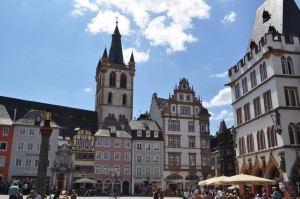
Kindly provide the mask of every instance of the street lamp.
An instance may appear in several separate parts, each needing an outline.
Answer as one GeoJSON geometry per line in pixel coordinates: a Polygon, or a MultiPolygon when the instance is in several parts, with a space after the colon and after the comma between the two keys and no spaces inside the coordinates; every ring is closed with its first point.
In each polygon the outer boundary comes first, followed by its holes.
{"type": "Polygon", "coordinates": [[[111,177],[115,180],[113,189],[114,193],[117,193],[118,195],[119,191],[119,187],[117,187],[115,186],[120,184],[116,184],[120,182],[118,180],[120,177],[120,173],[119,173],[115,171],[111,174],[111,177]]]}
{"type": "Polygon", "coordinates": [[[49,140],[53,130],[50,125],[51,117],[51,111],[47,109],[44,115],[44,123],[43,127],[40,128],[41,138],[41,144],[39,156],[38,169],[37,179],[36,184],[37,190],[39,190],[41,194],[42,197],[44,197],[46,192],[47,169],[48,161],[49,141],[49,140]]]}

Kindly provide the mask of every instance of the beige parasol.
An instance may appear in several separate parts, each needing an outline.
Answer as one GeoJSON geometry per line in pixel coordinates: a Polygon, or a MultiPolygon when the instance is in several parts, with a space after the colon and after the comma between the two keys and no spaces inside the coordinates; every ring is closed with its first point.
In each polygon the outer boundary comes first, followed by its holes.
{"type": "Polygon", "coordinates": [[[223,183],[225,184],[224,185],[240,184],[247,185],[272,185],[276,184],[276,181],[264,178],[254,176],[250,175],[243,174],[239,174],[234,176],[229,177],[227,181],[223,183]]]}
{"type": "Polygon", "coordinates": [[[224,176],[220,176],[212,178],[202,181],[201,181],[197,184],[203,186],[214,185],[222,185],[226,182],[227,184],[227,182],[229,178],[230,177],[224,176]]]}

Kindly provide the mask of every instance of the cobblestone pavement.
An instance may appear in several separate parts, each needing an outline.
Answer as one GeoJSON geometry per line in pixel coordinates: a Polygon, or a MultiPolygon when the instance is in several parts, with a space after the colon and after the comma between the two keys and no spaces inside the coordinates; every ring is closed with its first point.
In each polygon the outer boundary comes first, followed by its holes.
{"type": "MultiPolygon", "coordinates": [[[[153,197],[136,196],[121,196],[120,199],[141,199],[139,198],[144,199],[153,199],[153,197]]],[[[108,196],[100,196],[84,197],[80,196],[76,198],[79,199],[112,199],[108,196]]],[[[0,199],[7,199],[10,197],[7,195],[0,195],[0,199]]],[[[164,199],[181,199],[181,197],[164,197],[164,199]]],[[[23,198],[25,199],[26,197],[24,196],[23,198]]]]}

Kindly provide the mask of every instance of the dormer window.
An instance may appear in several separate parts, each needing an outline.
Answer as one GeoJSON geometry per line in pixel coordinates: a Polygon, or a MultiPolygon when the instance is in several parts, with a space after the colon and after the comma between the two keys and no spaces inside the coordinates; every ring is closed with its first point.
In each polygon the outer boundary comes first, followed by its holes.
{"type": "Polygon", "coordinates": [[[111,126],[109,127],[110,131],[111,134],[115,134],[116,132],[116,127],[115,126],[111,126]]]}
{"type": "Polygon", "coordinates": [[[41,122],[41,116],[40,115],[36,115],[34,125],[38,125],[39,126],[41,122]]]}
{"type": "Polygon", "coordinates": [[[137,137],[142,137],[142,132],[143,131],[139,130],[137,132],[137,137]]]}
{"type": "Polygon", "coordinates": [[[148,131],[146,131],[146,137],[151,137],[151,133],[148,129],[148,131]]]}

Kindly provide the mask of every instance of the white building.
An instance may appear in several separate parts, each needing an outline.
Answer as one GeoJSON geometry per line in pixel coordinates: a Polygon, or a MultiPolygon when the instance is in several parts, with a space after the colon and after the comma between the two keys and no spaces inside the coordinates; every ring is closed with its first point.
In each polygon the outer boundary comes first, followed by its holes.
{"type": "Polygon", "coordinates": [[[190,187],[198,183],[198,181],[205,179],[212,173],[210,162],[210,142],[209,119],[210,115],[207,110],[202,105],[201,101],[195,97],[195,93],[192,87],[190,87],[188,80],[184,78],[180,80],[178,87],[175,87],[173,95],[169,97],[169,99],[158,98],[156,92],[153,96],[150,111],[151,119],[157,122],[162,130],[164,138],[164,180],[163,189],[167,189],[168,194],[172,195],[177,190],[182,190],[186,187],[190,187]]]}
{"type": "MultiPolygon", "coordinates": [[[[32,110],[14,123],[14,131],[13,140],[10,159],[9,172],[9,181],[16,179],[22,181],[29,181],[34,183],[37,177],[40,148],[41,141],[40,128],[44,123],[44,111],[32,110]]],[[[50,136],[49,145],[48,161],[47,174],[47,180],[49,185],[52,184],[52,172],[50,168],[52,165],[56,157],[55,153],[58,147],[59,127],[55,122],[51,121],[51,126],[53,129],[52,135],[50,136]]]]}
{"type": "MultiPolygon", "coordinates": [[[[300,178],[300,160],[299,156],[300,142],[300,117],[299,100],[300,78],[300,48],[299,37],[291,36],[291,34],[300,36],[300,13],[299,9],[293,0],[266,0],[257,10],[252,31],[247,50],[247,54],[233,67],[229,69],[229,73],[232,98],[232,103],[234,111],[235,124],[233,130],[237,146],[236,150],[237,166],[237,172],[273,179],[278,182],[277,186],[284,192],[288,199],[294,191],[299,188],[300,178]]],[[[252,191],[256,193],[261,191],[261,187],[255,185],[252,191]]],[[[269,193],[271,192],[270,187],[267,187],[269,193]]]]}

